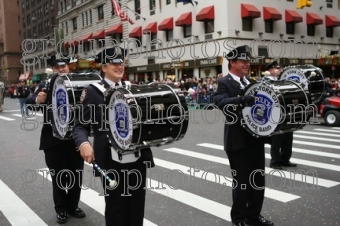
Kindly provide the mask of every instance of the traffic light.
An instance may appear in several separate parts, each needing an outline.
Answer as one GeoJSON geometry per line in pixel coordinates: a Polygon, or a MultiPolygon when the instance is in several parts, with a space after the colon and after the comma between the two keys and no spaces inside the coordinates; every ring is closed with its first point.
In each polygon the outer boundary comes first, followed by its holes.
{"type": "Polygon", "coordinates": [[[312,6],[312,1],[306,0],[297,0],[297,7],[296,5],[297,9],[301,9],[305,7],[309,7],[312,6]]]}

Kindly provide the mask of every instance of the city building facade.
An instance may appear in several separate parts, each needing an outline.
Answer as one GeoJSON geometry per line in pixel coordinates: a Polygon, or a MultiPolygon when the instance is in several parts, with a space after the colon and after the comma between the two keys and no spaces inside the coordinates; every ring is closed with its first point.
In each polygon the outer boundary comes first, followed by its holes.
{"type": "Polygon", "coordinates": [[[253,55],[257,57],[251,61],[251,75],[260,75],[265,65],[276,59],[282,66],[305,64],[312,64],[321,67],[327,76],[333,73],[340,74],[339,67],[340,62],[324,60],[329,56],[334,56],[339,60],[340,24],[340,0],[313,1],[312,6],[301,9],[296,9],[297,1],[289,0],[282,1],[254,0],[233,1],[217,0],[212,1],[200,0],[184,3],[173,0],[123,0],[119,1],[105,0],[59,0],[58,5],[58,14],[59,26],[64,32],[64,46],[69,53],[79,58],[90,58],[103,49],[117,44],[127,49],[129,54],[128,59],[127,79],[147,82],[169,79],[176,80],[194,77],[198,78],[215,77],[220,73],[224,74],[228,73],[227,61],[223,56],[237,46],[242,45],[250,45],[253,55]],[[116,15],[114,2],[119,2],[121,9],[120,15],[116,15]]]}
{"type": "Polygon", "coordinates": [[[17,82],[20,75],[23,71],[23,68],[20,62],[21,56],[21,45],[23,33],[21,26],[22,20],[20,0],[16,1],[0,0],[0,81],[4,82],[6,86],[17,82]]]}

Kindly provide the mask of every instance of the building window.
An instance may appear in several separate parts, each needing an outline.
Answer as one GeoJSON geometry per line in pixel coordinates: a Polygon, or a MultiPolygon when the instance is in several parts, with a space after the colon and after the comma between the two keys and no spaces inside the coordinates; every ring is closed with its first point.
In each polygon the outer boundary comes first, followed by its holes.
{"type": "Polygon", "coordinates": [[[85,12],[85,17],[86,25],[87,27],[89,23],[88,22],[88,12],[85,12]]]}
{"type": "Polygon", "coordinates": [[[76,17],[72,19],[72,22],[73,30],[77,30],[77,18],[76,17]]]}
{"type": "Polygon", "coordinates": [[[261,56],[268,57],[268,50],[266,46],[259,46],[258,49],[258,56],[261,56]]]}
{"type": "Polygon", "coordinates": [[[98,17],[98,21],[105,19],[104,18],[104,12],[103,5],[97,7],[98,17]]]}
{"type": "Polygon", "coordinates": [[[273,33],[273,23],[274,25],[273,20],[266,20],[265,23],[265,32],[268,33],[273,33]]]}
{"type": "Polygon", "coordinates": [[[166,4],[168,5],[171,4],[171,0],[166,0],[166,4]]]}
{"type": "Polygon", "coordinates": [[[64,11],[63,2],[61,0],[60,5],[61,13],[65,12],[64,11]]]}
{"type": "Polygon", "coordinates": [[[327,8],[332,8],[333,6],[333,0],[326,0],[327,6],[327,8]]]}
{"type": "Polygon", "coordinates": [[[290,22],[286,23],[286,34],[295,34],[295,23],[293,22],[290,22]]]}
{"type": "Polygon", "coordinates": [[[307,35],[310,36],[315,36],[315,25],[313,24],[309,24],[311,25],[307,25],[307,35]]]}
{"type": "MultiPolygon", "coordinates": [[[[139,14],[140,14],[140,0],[135,0],[135,11],[139,14]]],[[[139,15],[136,16],[138,16],[138,20],[139,19],[139,15]]]]}
{"type": "Polygon", "coordinates": [[[150,11],[153,10],[155,10],[156,6],[155,0],[149,0],[149,7],[150,11]]]}
{"type": "Polygon", "coordinates": [[[116,33],[112,35],[113,40],[115,40],[117,44],[122,42],[123,36],[123,34],[121,33],[116,33]]]}
{"type": "Polygon", "coordinates": [[[205,33],[210,33],[214,32],[214,21],[210,21],[204,20],[204,23],[205,33]]]}
{"type": "Polygon", "coordinates": [[[193,26],[189,25],[190,26],[187,25],[183,26],[183,29],[184,37],[190,37],[192,34],[192,27],[193,26]]]}
{"type": "Polygon", "coordinates": [[[76,5],[76,1],[78,0],[72,0],[72,7],[75,7],[76,5]]]}
{"type": "Polygon", "coordinates": [[[166,30],[166,41],[170,41],[173,40],[173,30],[166,30]]]}
{"type": "Polygon", "coordinates": [[[253,24],[252,26],[253,19],[250,17],[246,17],[248,18],[242,18],[242,30],[245,31],[252,31],[253,24]]]}
{"type": "Polygon", "coordinates": [[[92,10],[89,10],[89,16],[90,24],[92,24],[92,10]]]}
{"type": "Polygon", "coordinates": [[[332,38],[333,36],[333,27],[326,27],[326,37],[328,37],[332,38]]]}
{"type": "Polygon", "coordinates": [[[68,23],[69,22],[65,21],[66,35],[68,32],[68,23]]]}

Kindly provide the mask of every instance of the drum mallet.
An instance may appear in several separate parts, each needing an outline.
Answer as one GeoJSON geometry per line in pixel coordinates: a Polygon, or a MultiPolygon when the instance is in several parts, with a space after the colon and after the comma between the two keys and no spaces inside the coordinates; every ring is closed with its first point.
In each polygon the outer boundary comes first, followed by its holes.
{"type": "Polygon", "coordinates": [[[117,181],[116,180],[112,180],[98,165],[94,160],[90,163],[92,163],[95,168],[96,168],[99,173],[101,173],[104,178],[108,181],[109,181],[109,186],[111,187],[115,187],[117,185],[117,181]]]}

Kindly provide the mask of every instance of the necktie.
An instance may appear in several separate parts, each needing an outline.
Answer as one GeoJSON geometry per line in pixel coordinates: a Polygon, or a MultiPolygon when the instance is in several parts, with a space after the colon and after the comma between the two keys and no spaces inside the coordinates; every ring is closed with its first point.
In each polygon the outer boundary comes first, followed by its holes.
{"type": "Polygon", "coordinates": [[[245,82],[243,77],[241,78],[240,79],[240,80],[242,84],[244,87],[247,86],[247,83],[245,82]]]}

